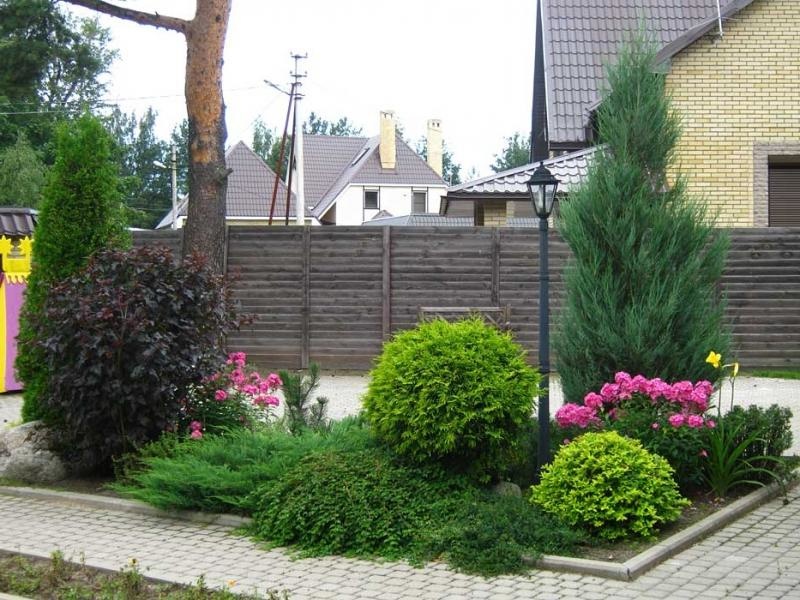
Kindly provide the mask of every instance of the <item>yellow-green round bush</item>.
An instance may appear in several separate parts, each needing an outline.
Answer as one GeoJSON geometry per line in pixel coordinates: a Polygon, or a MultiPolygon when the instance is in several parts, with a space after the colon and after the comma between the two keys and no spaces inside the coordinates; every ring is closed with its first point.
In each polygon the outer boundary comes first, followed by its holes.
{"type": "Polygon", "coordinates": [[[675,520],[689,502],[681,497],[673,477],[673,470],[665,459],[644,449],[640,442],[610,431],[584,434],[560,450],[552,463],[543,470],[540,484],[532,488],[531,501],[570,525],[579,527],[601,538],[612,540],[634,536],[651,537],[660,525],[675,520]]]}
{"type": "Polygon", "coordinates": [[[501,332],[476,317],[452,323],[439,319],[424,323],[413,329],[399,333],[386,344],[372,372],[368,390],[363,402],[366,416],[374,433],[399,453],[418,463],[435,462],[466,472],[480,480],[486,480],[502,472],[517,457],[523,425],[531,418],[535,396],[538,390],[539,374],[526,363],[524,350],[512,340],[510,334],[501,332]]]}

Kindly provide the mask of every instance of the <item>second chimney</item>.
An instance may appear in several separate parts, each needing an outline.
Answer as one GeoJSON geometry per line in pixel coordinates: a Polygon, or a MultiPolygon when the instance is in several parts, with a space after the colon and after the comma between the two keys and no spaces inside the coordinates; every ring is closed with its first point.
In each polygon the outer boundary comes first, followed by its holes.
{"type": "Polygon", "coordinates": [[[396,166],[396,134],[394,116],[393,111],[380,111],[380,137],[379,154],[382,169],[394,169],[396,166]]]}
{"type": "Polygon", "coordinates": [[[438,119],[430,119],[427,123],[427,163],[441,178],[443,173],[443,141],[441,127],[441,121],[438,119]]]}

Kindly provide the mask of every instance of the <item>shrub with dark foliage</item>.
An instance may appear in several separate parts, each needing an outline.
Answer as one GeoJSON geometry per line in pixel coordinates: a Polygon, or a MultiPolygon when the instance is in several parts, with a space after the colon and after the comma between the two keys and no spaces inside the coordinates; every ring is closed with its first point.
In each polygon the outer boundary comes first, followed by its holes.
{"type": "Polygon", "coordinates": [[[31,323],[50,375],[42,401],[47,411],[55,416],[71,442],[72,450],[93,458],[98,466],[108,465],[110,459],[157,437],[175,424],[186,388],[214,370],[223,358],[222,336],[237,324],[229,290],[222,277],[213,273],[202,256],[194,255],[177,264],[167,248],[143,248],[126,251],[102,251],[94,255],[85,269],[49,289],[42,313],[31,323]]]}

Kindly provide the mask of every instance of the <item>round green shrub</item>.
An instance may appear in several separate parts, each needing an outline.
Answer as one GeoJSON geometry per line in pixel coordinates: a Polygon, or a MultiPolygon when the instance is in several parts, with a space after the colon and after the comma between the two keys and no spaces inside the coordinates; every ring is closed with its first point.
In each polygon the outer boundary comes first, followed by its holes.
{"type": "Polygon", "coordinates": [[[522,429],[531,417],[540,377],[526,362],[524,351],[510,337],[476,317],[452,323],[437,319],[398,334],[386,344],[372,372],[368,390],[363,402],[366,416],[375,434],[401,454],[416,462],[439,461],[485,480],[500,472],[515,459],[519,448],[522,429]]]}
{"type": "Polygon", "coordinates": [[[543,470],[540,484],[532,488],[531,501],[571,525],[583,528],[592,534],[610,540],[634,536],[651,537],[660,525],[676,519],[689,502],[681,497],[672,476],[672,469],[666,460],[645,450],[641,443],[612,432],[586,433],[560,450],[553,462],[543,470]]]}

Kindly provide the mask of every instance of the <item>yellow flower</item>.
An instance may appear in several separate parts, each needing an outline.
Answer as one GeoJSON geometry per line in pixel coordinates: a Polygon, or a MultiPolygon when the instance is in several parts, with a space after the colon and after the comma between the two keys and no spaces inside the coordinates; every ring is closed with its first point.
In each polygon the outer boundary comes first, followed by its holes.
{"type": "Polygon", "coordinates": [[[237,584],[237,580],[233,579],[231,579],[226,582],[228,586],[232,588],[233,587],[237,584]]]}
{"type": "Polygon", "coordinates": [[[719,368],[722,358],[721,354],[716,353],[712,350],[709,354],[705,361],[710,364],[715,368],[719,368]]]}
{"type": "Polygon", "coordinates": [[[739,364],[738,362],[734,362],[733,365],[733,372],[732,370],[733,377],[736,377],[738,375],[739,369],[739,364]]]}

